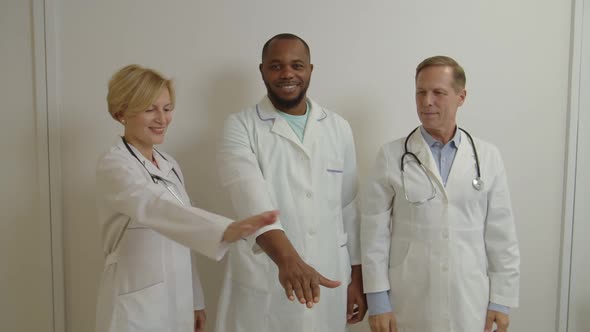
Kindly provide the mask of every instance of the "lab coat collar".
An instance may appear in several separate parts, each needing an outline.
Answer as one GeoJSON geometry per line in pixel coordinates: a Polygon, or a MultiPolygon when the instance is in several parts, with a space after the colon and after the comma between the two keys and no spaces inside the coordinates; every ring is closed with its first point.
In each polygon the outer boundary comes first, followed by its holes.
{"type": "Polygon", "coordinates": [[[303,141],[302,143],[284,118],[277,113],[279,112],[273,105],[268,96],[264,96],[260,102],[256,106],[257,117],[262,121],[272,122],[272,126],[271,131],[287,139],[302,150],[310,157],[310,148],[317,134],[318,124],[325,120],[328,116],[327,112],[320,106],[309,98],[307,98],[308,107],[310,113],[305,128],[303,141]]]}
{"type": "MultiPolygon", "coordinates": [[[[128,143],[128,145],[135,154],[141,163],[148,169],[150,173],[160,176],[170,181],[170,173],[172,172],[173,164],[169,161],[163,158],[161,154],[154,149],[153,151],[153,155],[159,167],[159,168],[155,166],[152,162],[143,156],[139,150],[131,144],[128,143]]],[[[129,155],[135,162],[137,160],[130,154],[121,137],[118,137],[117,147],[129,155]]]]}
{"type": "MultiPolygon", "coordinates": [[[[256,106],[257,115],[261,121],[274,121],[281,118],[278,112],[280,111],[276,109],[266,94],[256,106]]],[[[324,111],[322,107],[308,97],[306,100],[309,106],[311,112],[307,120],[315,119],[317,121],[321,121],[325,120],[328,116],[327,112],[324,111]]]]}
{"type": "Polygon", "coordinates": [[[457,147],[457,151],[447,181],[447,187],[445,187],[436,164],[428,143],[421,133],[414,133],[408,141],[408,151],[413,152],[416,154],[437,184],[446,199],[448,199],[448,195],[447,188],[453,188],[456,181],[465,178],[465,174],[475,174],[475,157],[469,140],[463,132],[457,128],[457,131],[453,139],[457,147]],[[461,144],[463,141],[468,143],[461,144]]]}

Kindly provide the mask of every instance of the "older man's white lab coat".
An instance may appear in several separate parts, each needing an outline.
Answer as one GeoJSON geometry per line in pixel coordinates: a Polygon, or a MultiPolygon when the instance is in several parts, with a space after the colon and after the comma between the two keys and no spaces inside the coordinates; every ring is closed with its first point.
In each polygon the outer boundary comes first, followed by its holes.
{"type": "MultiPolygon", "coordinates": [[[[363,194],[361,235],[364,290],[368,293],[389,290],[397,321],[398,332],[466,332],[483,331],[489,301],[510,307],[518,306],[519,278],[519,252],[504,165],[497,149],[491,144],[475,139],[484,186],[482,191],[475,190],[471,183],[476,176],[475,160],[470,139],[463,133],[445,188],[429,147],[418,130],[408,140],[408,151],[415,153],[422,162],[437,191],[435,198],[423,204],[411,204],[405,197],[402,180],[400,163],[404,149],[404,139],[385,144],[381,149],[363,194]]],[[[428,179],[415,162],[406,165],[406,192],[412,202],[429,197],[432,189],[428,179]]]]}

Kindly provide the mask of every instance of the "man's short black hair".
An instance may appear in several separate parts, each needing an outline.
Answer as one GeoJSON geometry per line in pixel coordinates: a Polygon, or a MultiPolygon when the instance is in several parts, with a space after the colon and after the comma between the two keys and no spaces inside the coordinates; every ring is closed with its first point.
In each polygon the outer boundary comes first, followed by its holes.
{"type": "Polygon", "coordinates": [[[303,43],[304,46],[306,50],[308,57],[310,57],[310,50],[308,45],[303,39],[296,35],[289,33],[282,33],[274,36],[267,41],[264,45],[262,51],[262,60],[263,60],[267,52],[268,48],[270,44],[273,40],[284,40],[282,39],[298,40],[303,43]]]}

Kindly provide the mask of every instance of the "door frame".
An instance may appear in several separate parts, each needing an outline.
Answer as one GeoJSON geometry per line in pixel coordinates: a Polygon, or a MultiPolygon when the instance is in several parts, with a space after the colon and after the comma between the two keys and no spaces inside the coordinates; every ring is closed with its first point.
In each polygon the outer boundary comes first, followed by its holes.
{"type": "Polygon", "coordinates": [[[47,285],[51,290],[53,323],[49,331],[56,332],[65,332],[65,302],[63,248],[62,196],[61,179],[60,127],[58,101],[59,86],[57,77],[58,61],[56,23],[56,3],[52,0],[32,0],[33,43],[34,87],[34,101],[36,117],[37,149],[37,172],[39,180],[39,215],[40,221],[45,228],[44,233],[50,237],[50,255],[51,279],[47,285]]]}
{"type": "Polygon", "coordinates": [[[559,281],[559,297],[556,330],[562,332],[568,332],[569,307],[572,276],[571,272],[573,240],[573,233],[575,213],[575,197],[576,175],[578,158],[577,154],[578,148],[578,132],[580,108],[581,88],[581,73],[583,54],[583,38],[590,39],[590,36],[584,36],[584,19],[589,23],[590,17],[585,17],[584,0],[572,0],[572,12],[570,50],[569,87],[568,114],[566,136],[564,189],[563,208],[563,217],[561,247],[561,259],[559,281]]]}

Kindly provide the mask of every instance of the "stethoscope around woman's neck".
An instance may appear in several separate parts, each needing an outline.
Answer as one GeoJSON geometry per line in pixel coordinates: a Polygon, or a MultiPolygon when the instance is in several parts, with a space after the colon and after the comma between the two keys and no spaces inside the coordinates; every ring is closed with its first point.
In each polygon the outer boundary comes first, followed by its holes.
{"type": "MultiPolygon", "coordinates": [[[[473,139],[471,135],[465,130],[459,127],[456,128],[465,133],[470,141],[474,155],[476,164],[476,176],[471,183],[476,190],[480,191],[484,188],[484,183],[481,178],[481,174],[479,160],[477,150],[473,139]]],[[[412,156],[418,163],[420,167],[424,168],[423,164],[417,156],[413,153],[408,151],[408,141],[411,136],[421,127],[417,126],[406,138],[404,144],[404,153],[401,159],[401,168],[402,174],[404,171],[404,160],[407,154],[408,155],[412,156]]]]}
{"type": "MultiPolygon", "coordinates": [[[[171,186],[176,186],[172,182],[158,175],[151,173],[142,161],[138,157],[131,148],[123,136],[121,138],[124,144],[129,152],[143,167],[149,175],[154,183],[156,184],[159,182],[163,184],[166,188],[180,203],[184,205],[184,203],[180,197],[180,194],[175,192],[171,188],[171,186]]],[[[183,183],[179,175],[172,166],[172,170],[182,185],[183,183]]],[[[164,160],[169,161],[158,150],[154,149],[164,160]]]]}

